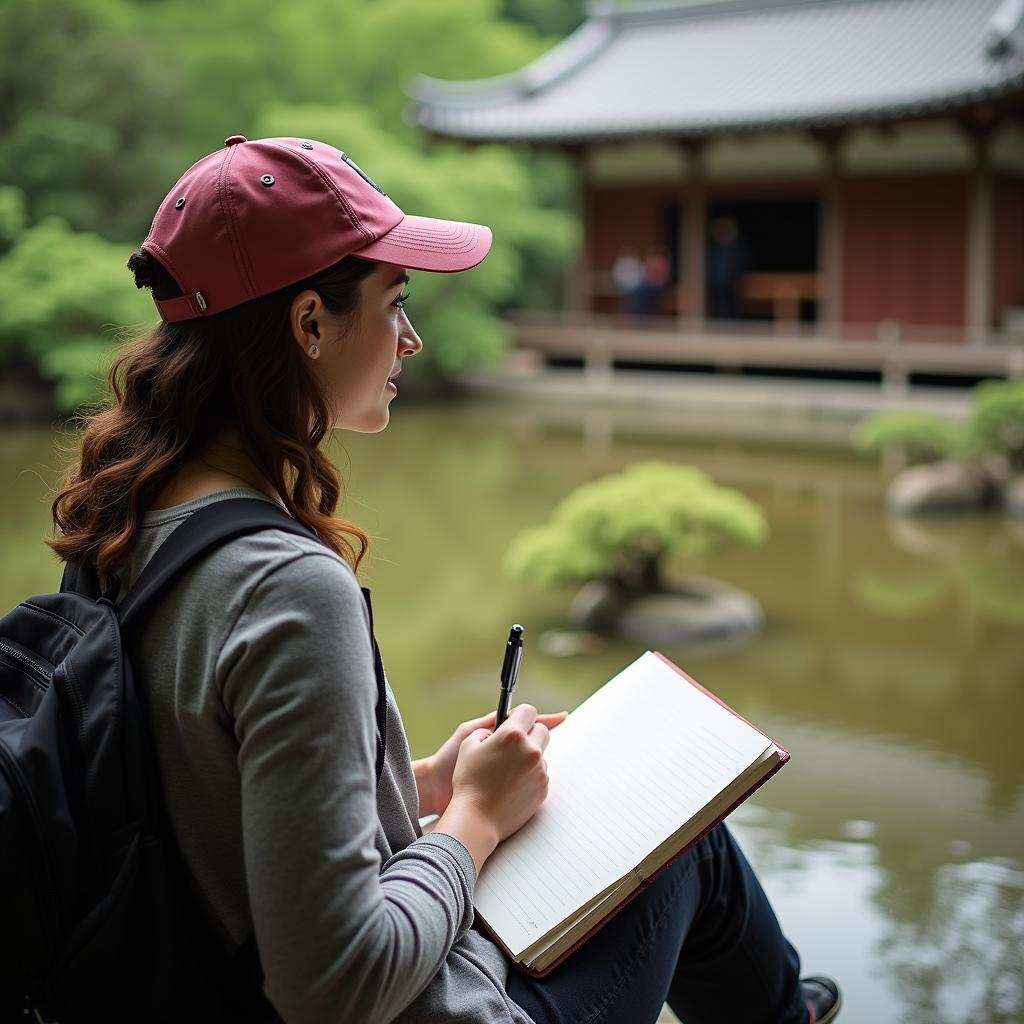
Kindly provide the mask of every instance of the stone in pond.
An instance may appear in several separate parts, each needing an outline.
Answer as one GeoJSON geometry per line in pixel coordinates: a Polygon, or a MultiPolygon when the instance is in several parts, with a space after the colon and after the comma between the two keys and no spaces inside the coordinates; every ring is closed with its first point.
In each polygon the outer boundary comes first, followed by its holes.
{"type": "Polygon", "coordinates": [[[763,623],[764,615],[760,605],[751,595],[728,584],[710,578],[690,576],[662,592],[634,594],[623,593],[600,581],[592,581],[581,588],[570,609],[570,617],[577,628],[617,635],[621,638],[650,646],[702,646],[707,644],[734,643],[745,639],[757,631],[763,623]]]}
{"type": "Polygon", "coordinates": [[[905,515],[970,511],[985,507],[994,501],[998,489],[990,472],[979,463],[948,460],[912,466],[898,474],[889,486],[886,497],[886,506],[891,513],[905,515]]]}

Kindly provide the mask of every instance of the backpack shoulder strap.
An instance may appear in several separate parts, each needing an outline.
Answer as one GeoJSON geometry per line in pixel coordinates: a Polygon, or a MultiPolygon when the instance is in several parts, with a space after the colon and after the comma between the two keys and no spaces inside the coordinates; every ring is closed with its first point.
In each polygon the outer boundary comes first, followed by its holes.
{"type": "Polygon", "coordinates": [[[75,592],[96,601],[104,592],[97,572],[94,566],[86,563],[72,562],[66,562],[64,568],[60,588],[60,593],[75,592]]]}
{"type": "Polygon", "coordinates": [[[121,605],[118,615],[122,628],[126,628],[144,612],[177,575],[204,555],[231,539],[263,529],[274,528],[319,541],[315,533],[279,507],[259,499],[242,497],[218,500],[195,511],[163,542],[145,567],[121,605]]]}
{"type": "MultiPolygon", "coordinates": [[[[175,576],[210,551],[233,538],[263,529],[274,528],[319,541],[315,533],[296,520],[278,506],[255,498],[221,499],[197,510],[164,541],[142,571],[118,610],[118,618],[122,629],[127,628],[155,603],[175,576]]],[[[372,610],[367,589],[361,587],[366,605],[374,657],[374,669],[377,685],[376,720],[379,737],[376,761],[376,778],[379,783],[385,763],[387,711],[385,680],[380,653],[373,633],[372,610]]]]}

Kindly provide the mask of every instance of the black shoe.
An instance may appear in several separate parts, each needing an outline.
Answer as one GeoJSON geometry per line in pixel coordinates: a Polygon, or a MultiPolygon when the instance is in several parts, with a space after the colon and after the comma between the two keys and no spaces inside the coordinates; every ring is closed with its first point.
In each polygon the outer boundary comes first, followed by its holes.
{"type": "Polygon", "coordinates": [[[802,978],[800,982],[803,997],[808,1006],[810,1013],[809,1024],[828,1024],[837,1018],[842,1002],[839,988],[836,982],[827,976],[816,975],[802,978]]]}

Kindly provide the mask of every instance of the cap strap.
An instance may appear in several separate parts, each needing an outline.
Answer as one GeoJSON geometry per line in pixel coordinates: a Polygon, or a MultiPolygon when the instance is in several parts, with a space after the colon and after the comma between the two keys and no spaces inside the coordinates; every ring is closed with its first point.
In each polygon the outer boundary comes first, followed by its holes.
{"type": "Polygon", "coordinates": [[[202,293],[197,292],[166,300],[153,300],[164,322],[173,322],[203,317],[208,307],[207,301],[202,293]]]}

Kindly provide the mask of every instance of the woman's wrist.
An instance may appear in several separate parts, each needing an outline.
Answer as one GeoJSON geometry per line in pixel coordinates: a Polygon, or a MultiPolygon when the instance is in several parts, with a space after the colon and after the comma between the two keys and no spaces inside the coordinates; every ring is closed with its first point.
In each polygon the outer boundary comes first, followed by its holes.
{"type": "Polygon", "coordinates": [[[432,833],[446,833],[461,842],[469,852],[475,863],[478,875],[487,859],[497,847],[499,838],[496,826],[469,801],[455,796],[451,801],[445,811],[431,829],[432,833]]]}
{"type": "Polygon", "coordinates": [[[439,813],[436,804],[434,780],[434,763],[432,757],[413,760],[412,764],[419,802],[418,811],[418,816],[423,817],[433,814],[439,813]]]}

